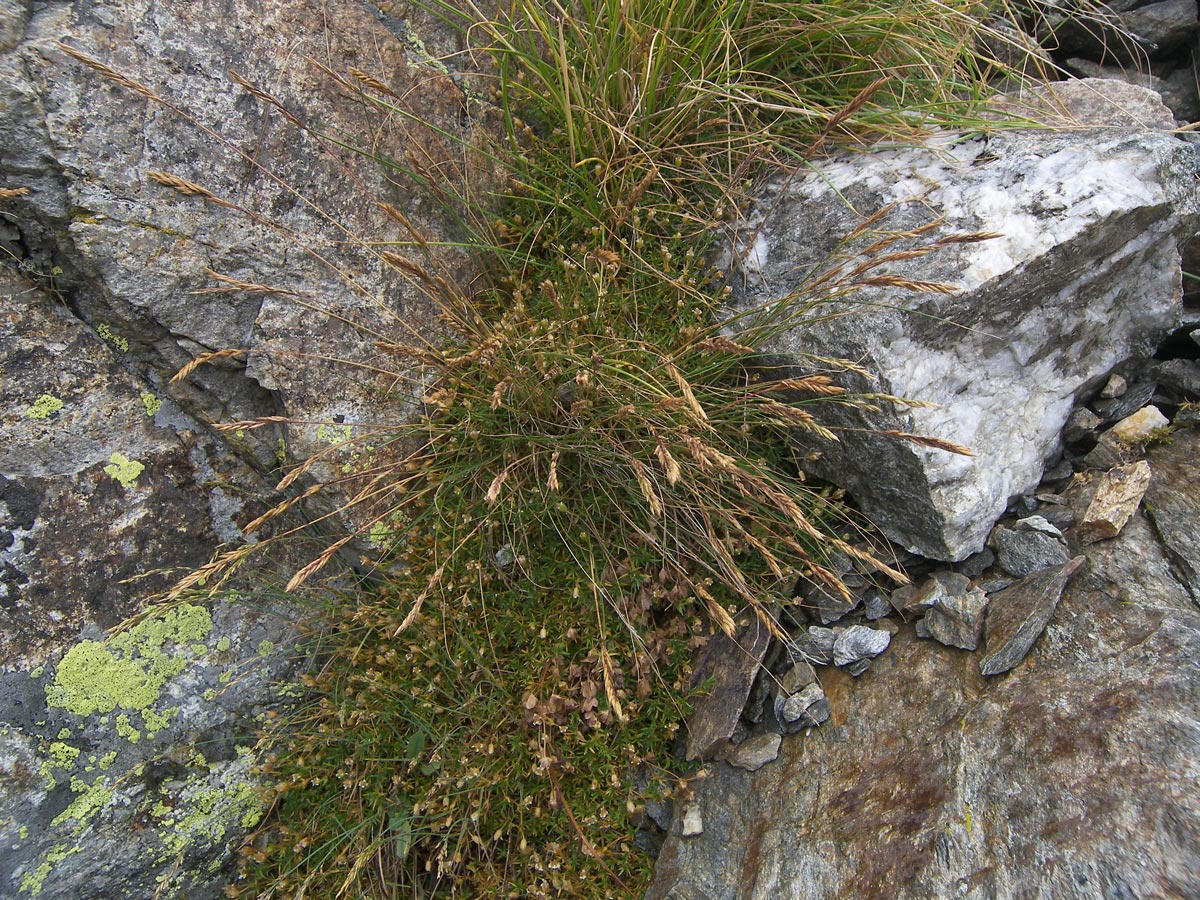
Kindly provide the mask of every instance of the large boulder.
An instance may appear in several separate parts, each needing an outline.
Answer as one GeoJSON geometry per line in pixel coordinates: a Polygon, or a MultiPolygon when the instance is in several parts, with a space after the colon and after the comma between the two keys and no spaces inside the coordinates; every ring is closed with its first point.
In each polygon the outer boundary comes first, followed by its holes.
{"type": "MultiPolygon", "coordinates": [[[[689,783],[690,791],[664,845],[648,900],[747,900],[751,898],[949,900],[1028,897],[1079,898],[1180,898],[1200,896],[1200,679],[1200,608],[1174,564],[1176,548],[1196,543],[1200,522],[1171,515],[1165,539],[1139,511],[1116,539],[1085,545],[1086,562],[1068,584],[1048,627],[1025,659],[1008,673],[989,678],[980,674],[977,655],[916,638],[912,626],[904,626],[868,673],[857,679],[829,667],[819,674],[831,710],[829,721],[805,734],[783,736],[777,760],[752,773],[717,762],[689,783]]],[[[1200,456],[1200,435],[1189,431],[1150,451],[1156,490],[1194,505],[1200,496],[1192,462],[1200,456]]],[[[1070,494],[1080,518],[1090,496],[1081,487],[1070,494]]]]}
{"type": "Polygon", "coordinates": [[[922,404],[915,408],[881,402],[879,411],[831,405],[821,413],[841,439],[836,443],[799,434],[807,449],[821,452],[809,465],[816,474],[843,485],[891,539],[922,556],[957,561],[976,551],[1010,499],[1036,485],[1077,398],[1096,387],[1114,366],[1132,357],[1150,355],[1178,317],[1181,282],[1179,243],[1196,228],[1197,149],[1167,132],[1173,119],[1150,92],[1111,81],[1062,84],[1039,103],[1026,97],[1016,111],[1028,114],[1049,106],[1057,116],[1077,112],[1087,127],[1001,131],[990,136],[941,134],[922,146],[835,157],[768,181],[759,188],[736,254],[741,264],[735,297],[739,310],[764,308],[780,328],[764,349],[775,362],[807,372],[825,365],[812,357],[849,358],[870,376],[848,376],[851,390],[894,395],[922,404]],[[890,430],[966,445],[970,457],[882,434],[890,430]],[[963,234],[995,236],[958,244],[963,234]],[[1133,126],[1132,114],[1154,126],[1133,126]]]}

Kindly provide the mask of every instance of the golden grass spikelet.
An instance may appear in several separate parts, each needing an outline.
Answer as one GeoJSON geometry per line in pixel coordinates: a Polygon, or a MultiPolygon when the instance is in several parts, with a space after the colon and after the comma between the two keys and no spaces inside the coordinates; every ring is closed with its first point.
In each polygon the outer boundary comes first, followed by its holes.
{"type": "Polygon", "coordinates": [[[350,67],[349,71],[352,76],[366,86],[378,92],[394,97],[398,97],[397,93],[386,84],[373,76],[355,67],[350,67]]]}
{"type": "Polygon", "coordinates": [[[974,454],[970,448],[952,441],[939,438],[909,433],[896,430],[885,430],[881,433],[887,436],[904,440],[915,444],[973,458],[974,454]]]}
{"type": "Polygon", "coordinates": [[[601,645],[601,659],[605,694],[614,715],[619,723],[625,723],[627,719],[615,688],[615,669],[612,658],[606,644],[601,645]]]}
{"type": "Polygon", "coordinates": [[[151,101],[161,103],[166,102],[160,96],[147,86],[123,75],[105,64],[62,42],[56,40],[55,45],[61,50],[86,66],[100,73],[111,80],[129,89],[151,101]]]}
{"type": "Polygon", "coordinates": [[[953,294],[959,291],[958,286],[937,282],[914,280],[895,275],[882,274],[850,282],[853,287],[894,287],[921,293],[953,294]]]}
{"type": "Polygon", "coordinates": [[[30,192],[28,187],[21,187],[19,188],[0,188],[0,199],[6,199],[18,197],[26,195],[30,192]]]}
{"type": "Polygon", "coordinates": [[[489,505],[493,505],[497,502],[503,486],[510,473],[510,469],[506,466],[503,470],[494,477],[486,493],[485,498],[489,505]]]}
{"type": "Polygon", "coordinates": [[[827,375],[813,375],[801,378],[789,379],[782,379],[764,386],[758,389],[758,393],[785,392],[801,392],[821,396],[837,396],[845,393],[847,389],[834,383],[831,377],[827,375]]]}
{"type": "Polygon", "coordinates": [[[732,638],[736,632],[737,628],[734,619],[719,601],[701,584],[693,581],[690,585],[693,592],[703,600],[707,611],[714,622],[726,636],[732,638]]]}
{"type": "Polygon", "coordinates": [[[992,232],[975,232],[950,235],[939,239],[934,242],[932,246],[937,247],[954,244],[973,243],[996,239],[1004,236],[1002,233],[992,232]]]}
{"type": "Polygon", "coordinates": [[[250,522],[241,529],[247,535],[254,533],[263,525],[289,510],[298,503],[323,489],[323,485],[316,484],[311,486],[299,495],[280,502],[255,519],[250,522]]]}
{"type": "Polygon", "coordinates": [[[231,569],[256,550],[257,545],[248,544],[221,554],[215,559],[193,571],[178,582],[166,593],[165,600],[169,601],[177,599],[188,591],[198,586],[206,585],[210,578],[222,573],[228,573],[231,569]]]}
{"type": "Polygon", "coordinates": [[[716,336],[699,341],[695,345],[696,349],[740,355],[750,355],[755,352],[753,348],[723,336],[716,336]]]}
{"type": "Polygon", "coordinates": [[[813,415],[802,409],[775,401],[765,401],[761,407],[763,411],[782,424],[804,429],[825,439],[835,442],[839,440],[831,430],[818,423],[813,415]]]}
{"type": "Polygon", "coordinates": [[[391,266],[426,283],[433,283],[433,277],[420,265],[392,251],[381,251],[381,258],[391,266]]]}
{"type": "Polygon", "coordinates": [[[443,577],[447,563],[443,562],[435,571],[418,597],[413,603],[405,617],[392,634],[393,638],[397,637],[415,621],[421,610],[426,599],[443,577]]]}
{"type": "Polygon", "coordinates": [[[547,481],[547,489],[553,492],[558,492],[560,489],[560,484],[558,476],[558,466],[560,455],[560,451],[554,450],[551,455],[550,469],[547,481]]]}
{"type": "Polygon", "coordinates": [[[233,433],[258,429],[267,425],[277,423],[285,423],[294,424],[294,420],[284,416],[269,416],[251,420],[243,420],[231,423],[217,423],[210,426],[221,433],[233,433]]]}
{"type": "Polygon", "coordinates": [[[682,394],[687,405],[699,421],[707,423],[709,418],[695,396],[690,385],[672,361],[664,360],[665,367],[682,394]]]}
{"type": "Polygon", "coordinates": [[[233,348],[202,354],[185,365],[168,382],[175,383],[187,377],[202,365],[217,359],[227,359],[252,352],[246,349],[234,349],[233,348]]]}
{"type": "Polygon", "coordinates": [[[357,535],[351,533],[330,544],[319,556],[296,572],[286,585],[285,590],[289,592],[300,586],[312,576],[326,565],[340,549],[352,541],[357,535]]]}
{"type": "Polygon", "coordinates": [[[656,444],[655,453],[663,469],[669,485],[674,486],[680,481],[682,473],[678,463],[665,444],[656,434],[656,444]]]}
{"type": "Polygon", "coordinates": [[[171,188],[187,196],[197,196],[216,204],[228,208],[236,208],[236,205],[219,197],[211,191],[198,184],[169,173],[154,170],[146,172],[148,178],[158,183],[171,188]]]}
{"type": "Polygon", "coordinates": [[[631,459],[630,462],[634,469],[640,491],[650,507],[652,517],[656,520],[661,518],[663,511],[662,503],[657,494],[651,481],[646,472],[646,467],[638,459],[631,459]]]}
{"type": "Polygon", "coordinates": [[[296,296],[296,292],[287,289],[274,287],[257,283],[242,281],[219,273],[206,267],[205,271],[210,277],[223,283],[224,287],[212,287],[193,290],[190,294],[197,295],[220,293],[241,292],[256,294],[267,294],[296,296]]]}

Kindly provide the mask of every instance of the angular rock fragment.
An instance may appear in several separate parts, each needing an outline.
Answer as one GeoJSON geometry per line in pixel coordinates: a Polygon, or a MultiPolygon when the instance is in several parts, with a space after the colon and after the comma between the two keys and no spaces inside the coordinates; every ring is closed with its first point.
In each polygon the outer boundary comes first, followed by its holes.
{"type": "Polygon", "coordinates": [[[985,654],[980,661],[980,672],[985,675],[997,675],[1012,669],[1024,658],[1048,624],[1069,579],[1084,563],[1086,557],[1078,556],[1056,568],[1031,575],[990,597],[984,626],[985,654]]]}
{"type": "MultiPolygon", "coordinates": [[[[1007,131],[982,139],[961,135],[936,135],[928,148],[894,148],[822,161],[810,175],[785,174],[762,184],[739,242],[756,247],[755,254],[727,254],[742,261],[734,297],[737,311],[760,308],[765,316],[796,316],[763,347],[773,360],[806,374],[812,355],[870,361],[871,378],[846,374],[847,387],[931,402],[918,409],[888,407],[876,412],[832,406],[822,411],[839,442],[796,433],[795,440],[820,453],[813,473],[844,486],[891,540],[928,558],[958,561],[977,551],[1011,497],[1033,490],[1077,400],[1126,359],[1150,355],[1175,322],[1180,286],[1179,237],[1193,229],[1198,150],[1165,132],[1148,131],[1140,108],[1133,124],[1099,130],[1007,131]],[[861,265],[858,290],[831,306],[826,289],[811,319],[804,319],[805,286],[825,273],[831,253],[846,273],[861,265]],[[972,457],[885,435],[887,431],[923,435],[968,446],[972,457]],[[917,293],[895,286],[895,279],[954,285],[949,294],[917,293]],[[844,242],[866,215],[888,209],[859,239],[844,242]],[[953,234],[999,233],[996,239],[954,245],[953,234]],[[908,252],[916,254],[872,269],[880,254],[908,252]],[[921,237],[892,240],[921,228],[921,237]],[[887,240],[886,252],[869,246],[887,240]],[[853,307],[854,315],[830,314],[853,307]]],[[[1104,116],[1130,97],[1161,109],[1165,129],[1174,120],[1152,93],[1116,82],[1094,80],[1054,85],[1054,107],[1067,114],[1104,116]]],[[[1112,117],[1078,121],[1110,126],[1112,117]]]]}
{"type": "Polygon", "coordinates": [[[988,598],[982,590],[974,589],[955,595],[946,597],[928,611],[923,620],[924,630],[933,638],[946,645],[972,651],[976,649],[982,629],[988,598]]]}
{"type": "Polygon", "coordinates": [[[1115,537],[1126,524],[1140,503],[1150,483],[1151,471],[1149,464],[1144,460],[1112,469],[1106,473],[1077,530],[1080,541],[1086,544],[1115,537]]]}
{"type": "Polygon", "coordinates": [[[1145,497],[1145,507],[1180,579],[1196,603],[1200,604],[1200,500],[1197,491],[1180,490],[1179,485],[1200,484],[1200,433],[1190,430],[1180,434],[1171,442],[1155,446],[1151,452],[1153,475],[1145,497]]]}
{"type": "Polygon", "coordinates": [[[730,765],[750,771],[756,771],[778,757],[781,741],[781,735],[776,733],[765,733],[750,737],[735,747],[726,758],[726,762],[730,765]]]}
{"type": "Polygon", "coordinates": [[[718,632],[711,638],[698,661],[693,683],[699,684],[712,679],[714,686],[712,692],[697,701],[687,723],[686,756],[688,760],[707,758],[726,744],[733,735],[771,640],[769,631],[756,616],[749,616],[732,638],[718,632]]]}
{"type": "Polygon", "coordinates": [[[876,657],[886,649],[892,636],[886,631],[857,625],[845,629],[837,638],[834,644],[834,663],[839,666],[848,666],[862,660],[876,657]]]}
{"type": "Polygon", "coordinates": [[[1109,433],[1117,440],[1126,444],[1134,444],[1150,439],[1156,430],[1168,426],[1169,421],[1156,406],[1149,405],[1128,416],[1113,426],[1109,433]]]}
{"type": "Polygon", "coordinates": [[[829,718],[830,712],[829,704],[811,666],[802,662],[792,667],[780,680],[779,691],[774,704],[775,717],[785,733],[791,733],[821,724],[829,718]]]}
{"type": "Polygon", "coordinates": [[[1069,557],[1066,547],[1060,539],[1043,531],[998,526],[994,532],[998,562],[1005,571],[1019,578],[1023,578],[1039,571],[1065,563],[1069,557]]]}

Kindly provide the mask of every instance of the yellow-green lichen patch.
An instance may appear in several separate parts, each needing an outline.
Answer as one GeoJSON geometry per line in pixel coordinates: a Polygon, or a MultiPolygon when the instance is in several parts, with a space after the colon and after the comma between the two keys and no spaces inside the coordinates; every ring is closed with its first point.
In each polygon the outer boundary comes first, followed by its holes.
{"type": "Polygon", "coordinates": [[[54,767],[66,769],[74,766],[81,752],[79,749],[59,741],[50,743],[48,750],[50,762],[54,767]]]}
{"type": "Polygon", "coordinates": [[[225,839],[231,827],[254,828],[263,816],[263,803],[255,786],[244,780],[249,769],[243,764],[234,764],[218,774],[225,783],[218,787],[207,780],[185,789],[175,800],[175,806],[158,803],[153,809],[162,826],[163,845],[168,855],[180,855],[190,846],[215,844],[225,839]]]}
{"type": "Polygon", "coordinates": [[[40,864],[31,872],[27,873],[22,879],[20,889],[35,897],[42,891],[46,879],[50,874],[56,864],[81,851],[79,846],[69,847],[59,843],[49,850],[40,864]]]}
{"type": "Polygon", "coordinates": [[[229,637],[221,637],[217,643],[216,648],[217,652],[227,652],[231,647],[231,642],[229,637]]]}
{"type": "Polygon", "coordinates": [[[110,751],[99,758],[96,764],[101,771],[107,770],[113,763],[116,759],[117,755],[116,751],[110,751]]]}
{"type": "Polygon", "coordinates": [[[137,744],[141,738],[141,733],[131,725],[128,715],[122,714],[117,717],[116,724],[117,735],[126,740],[131,744],[137,744]]]}
{"type": "Polygon", "coordinates": [[[71,736],[71,732],[70,728],[64,727],[59,732],[57,736],[59,740],[66,740],[71,736]]]}
{"type": "Polygon", "coordinates": [[[31,405],[25,411],[26,417],[39,420],[46,419],[63,408],[64,404],[62,400],[50,394],[43,394],[31,405]]]}
{"type": "Polygon", "coordinates": [[[52,826],[57,826],[70,821],[76,822],[75,831],[81,831],[86,827],[90,819],[112,799],[112,793],[101,778],[90,786],[78,778],[72,778],[71,789],[79,794],[71,804],[51,822],[52,826]]]}
{"type": "Polygon", "coordinates": [[[129,459],[119,452],[113,452],[110,457],[110,464],[104,467],[104,471],[120,483],[123,487],[128,488],[133,486],[145,467],[142,463],[129,459]]]}
{"type": "Polygon", "coordinates": [[[179,649],[204,640],[212,631],[212,621],[208,611],[201,607],[184,604],[143,622],[103,643],[85,640],[72,648],[60,662],[52,683],[46,690],[47,704],[83,716],[111,712],[119,708],[129,710],[145,710],[157,701],[166,681],[182,672],[189,660],[179,649]]]}
{"type": "Polygon", "coordinates": [[[159,713],[151,709],[145,709],[140,712],[146,729],[148,738],[153,738],[156,733],[165,729],[169,726],[171,717],[179,712],[179,707],[172,707],[159,713]]]}
{"type": "Polygon", "coordinates": [[[44,672],[45,667],[40,665],[29,671],[29,675],[31,679],[37,679],[41,677],[44,672]]]}
{"type": "Polygon", "coordinates": [[[152,393],[148,392],[141,392],[140,398],[147,416],[152,417],[162,408],[162,401],[152,393]]]}
{"type": "Polygon", "coordinates": [[[262,640],[257,647],[257,652],[260,657],[265,657],[270,655],[275,649],[275,645],[270,640],[262,640]]]}
{"type": "Polygon", "coordinates": [[[97,329],[98,336],[115,349],[121,352],[128,352],[129,348],[128,340],[120,335],[113,331],[109,325],[105,323],[101,323],[97,329]]]}

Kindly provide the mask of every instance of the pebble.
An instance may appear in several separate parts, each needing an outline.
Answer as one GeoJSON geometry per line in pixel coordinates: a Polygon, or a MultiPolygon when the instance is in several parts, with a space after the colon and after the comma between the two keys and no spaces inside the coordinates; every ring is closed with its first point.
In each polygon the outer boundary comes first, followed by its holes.
{"type": "Polygon", "coordinates": [[[928,612],[922,621],[929,636],[947,646],[973,651],[977,648],[984,621],[984,615],[988,602],[987,595],[981,590],[973,589],[960,594],[948,597],[928,612]]]}
{"type": "Polygon", "coordinates": [[[845,629],[837,638],[834,645],[834,663],[839,666],[848,666],[861,660],[877,656],[885,650],[890,642],[891,636],[887,631],[856,625],[845,629]]]}
{"type": "Polygon", "coordinates": [[[739,744],[726,758],[727,764],[750,771],[756,771],[766,764],[775,760],[778,756],[781,743],[781,735],[776,733],[763,733],[748,738],[739,744]]]}

